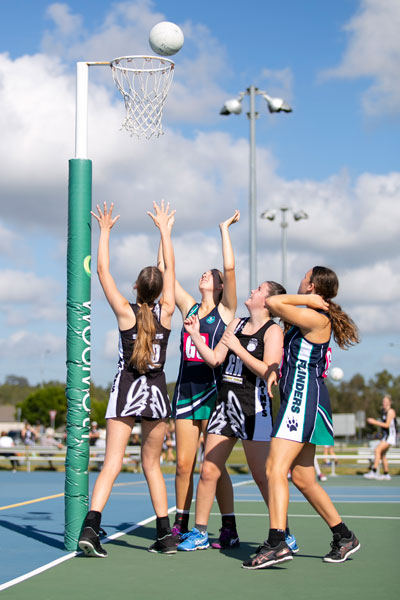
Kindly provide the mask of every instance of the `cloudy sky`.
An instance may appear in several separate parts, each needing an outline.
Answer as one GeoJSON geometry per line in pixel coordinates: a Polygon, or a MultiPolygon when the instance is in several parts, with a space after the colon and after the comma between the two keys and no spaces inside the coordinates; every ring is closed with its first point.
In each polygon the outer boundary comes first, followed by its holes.
{"type": "MultiPolygon", "coordinates": [[[[174,238],[178,279],[197,298],[197,282],[202,271],[221,264],[218,223],[239,208],[243,218],[231,229],[238,271],[239,314],[247,314],[242,304],[249,292],[248,275],[248,97],[244,97],[243,115],[219,116],[224,101],[253,85],[292,104],[294,113],[269,115],[261,95],[257,99],[257,215],[266,209],[285,207],[307,211],[309,219],[296,222],[289,215],[288,242],[288,291],[295,291],[305,271],[315,264],[326,264],[337,270],[341,285],[338,300],[359,325],[363,343],[347,352],[335,350],[333,363],[344,370],[346,380],[358,371],[368,378],[384,368],[399,375],[400,219],[400,76],[400,2],[396,0],[275,1],[249,0],[243,6],[227,1],[140,0],[121,2],[93,0],[53,3],[43,0],[0,0],[0,121],[1,125],[0,162],[0,384],[9,373],[26,376],[31,383],[65,378],[65,321],[68,158],[74,158],[75,70],[76,61],[108,61],[117,56],[149,53],[148,33],[155,23],[166,20],[178,23],[185,33],[185,45],[176,57],[175,76],[163,116],[165,136],[150,141],[132,138],[120,126],[124,116],[124,105],[114,86],[108,66],[89,68],[89,156],[93,162],[93,204],[113,201],[121,218],[111,236],[112,271],[122,292],[132,298],[131,285],[141,267],[154,263],[158,243],[156,231],[145,211],[164,196],[177,210],[174,238]]],[[[115,320],[93,275],[92,292],[92,373],[95,384],[108,385],[116,370],[117,337],[115,320]]],[[[282,278],[279,217],[274,222],[258,219],[258,280],[282,278]]],[[[178,368],[180,315],[176,313],[168,357],[167,378],[174,381],[178,368]]],[[[98,227],[93,225],[93,261],[95,265],[98,227]]]]}

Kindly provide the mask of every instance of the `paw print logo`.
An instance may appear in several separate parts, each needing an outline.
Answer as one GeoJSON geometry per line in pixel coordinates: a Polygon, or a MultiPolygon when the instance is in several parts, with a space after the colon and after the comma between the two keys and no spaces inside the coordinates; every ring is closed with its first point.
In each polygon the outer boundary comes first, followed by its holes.
{"type": "Polygon", "coordinates": [[[290,432],[295,431],[297,431],[298,427],[298,423],[295,418],[289,418],[287,421],[287,426],[290,432]]]}

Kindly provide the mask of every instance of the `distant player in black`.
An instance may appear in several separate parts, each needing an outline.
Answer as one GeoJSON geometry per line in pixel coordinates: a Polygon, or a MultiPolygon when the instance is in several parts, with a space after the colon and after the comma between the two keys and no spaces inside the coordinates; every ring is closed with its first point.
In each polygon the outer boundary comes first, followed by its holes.
{"type": "Polygon", "coordinates": [[[106,414],[107,422],[106,453],[103,468],[96,481],[91,500],[91,507],[84,523],[78,546],[88,555],[106,557],[107,553],[100,543],[99,537],[101,514],[108,500],[113,484],[121,469],[124,455],[136,417],[141,417],[142,437],[142,466],[148,484],[152,502],[157,518],[157,541],[148,548],[150,552],[176,553],[176,541],[172,536],[169,522],[166,486],[160,467],[160,460],[170,406],[163,368],[173,312],[175,307],[174,294],[175,279],[174,256],[168,220],[170,216],[168,203],[165,208],[163,200],[160,208],[154,203],[155,215],[148,213],[160,231],[165,268],[164,275],[155,267],[147,267],[141,271],[134,286],[137,293],[137,302],[133,305],[120,293],[109,270],[109,238],[111,229],[119,217],[112,217],[113,204],[108,211],[105,202],[103,211],[97,206],[98,214],[92,213],[99,223],[100,235],[98,254],[98,275],[106,297],[117,319],[120,337],[118,372],[114,381],[106,414]],[[162,293],[162,298],[158,304],[157,299],[162,293]]]}
{"type": "Polygon", "coordinates": [[[396,428],[396,413],[392,406],[391,395],[386,395],[382,401],[382,407],[381,420],[377,420],[372,418],[368,418],[367,423],[382,428],[382,439],[376,447],[374,452],[375,456],[373,465],[370,471],[363,476],[367,479],[390,480],[389,467],[387,456],[387,452],[391,445],[396,445],[396,439],[397,435],[396,428]],[[378,470],[381,460],[383,467],[383,474],[379,475],[378,470]]]}

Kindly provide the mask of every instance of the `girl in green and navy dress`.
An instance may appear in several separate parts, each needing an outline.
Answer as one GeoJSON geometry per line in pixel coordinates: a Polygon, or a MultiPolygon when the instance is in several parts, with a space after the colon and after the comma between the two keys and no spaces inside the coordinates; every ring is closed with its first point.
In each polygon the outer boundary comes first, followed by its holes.
{"type": "MultiPolygon", "coordinates": [[[[221,380],[221,367],[210,368],[198,353],[188,333],[182,327],[181,338],[181,360],[173,400],[173,415],[176,420],[176,505],[177,509],[173,533],[179,535],[188,532],[189,513],[193,495],[193,476],[199,439],[202,432],[206,437],[206,427],[217,398],[217,390],[221,380]]],[[[216,269],[205,271],[200,278],[198,286],[202,301],[197,302],[177,281],[175,287],[175,300],[184,321],[187,317],[195,315],[199,318],[201,335],[208,347],[214,349],[221,338],[227,325],[234,317],[237,305],[235,269],[234,255],[229,233],[229,227],[240,219],[240,211],[235,211],[234,215],[219,225],[222,241],[223,273],[216,269]]],[[[214,543],[215,548],[228,547],[239,543],[233,509],[233,495],[232,484],[225,468],[219,482],[216,494],[222,517],[221,535],[219,541],[214,543]]],[[[161,255],[158,267],[162,269],[161,255]]],[[[173,226],[173,218],[169,225],[173,226]]]]}
{"type": "MultiPolygon", "coordinates": [[[[281,406],[272,433],[270,452],[267,462],[267,474],[269,486],[269,500],[270,528],[268,538],[258,550],[256,555],[243,563],[243,567],[250,569],[264,568],[292,559],[292,553],[285,541],[285,533],[289,496],[287,473],[291,468],[292,481],[329,526],[333,535],[331,550],[324,558],[324,562],[335,563],[343,562],[361,547],[359,541],[343,522],[326,492],[316,481],[314,463],[316,445],[334,445],[331,411],[328,392],[324,382],[331,354],[329,345],[332,332],[338,347],[345,348],[359,342],[357,329],[354,323],[332,300],[338,293],[338,280],[336,274],[329,268],[317,266],[307,272],[300,285],[297,295],[282,295],[269,297],[266,302],[268,309],[292,326],[285,335],[283,360],[280,377],[281,406]]],[[[268,389],[272,398],[271,387],[278,381],[275,371],[269,376],[268,389]]]]}

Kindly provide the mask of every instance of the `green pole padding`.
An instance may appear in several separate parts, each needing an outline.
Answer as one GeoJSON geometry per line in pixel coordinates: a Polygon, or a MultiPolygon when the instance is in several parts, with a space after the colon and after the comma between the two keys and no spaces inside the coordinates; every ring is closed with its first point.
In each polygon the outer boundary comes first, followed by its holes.
{"type": "Polygon", "coordinates": [[[88,480],[90,413],[90,361],[91,277],[90,271],[91,249],[91,225],[92,161],[85,159],[71,159],[69,163],[69,183],[67,273],[67,374],[66,393],[68,405],[67,416],[67,448],[65,470],[65,535],[64,540],[65,548],[70,551],[76,550],[82,524],[88,509],[88,480]]]}

